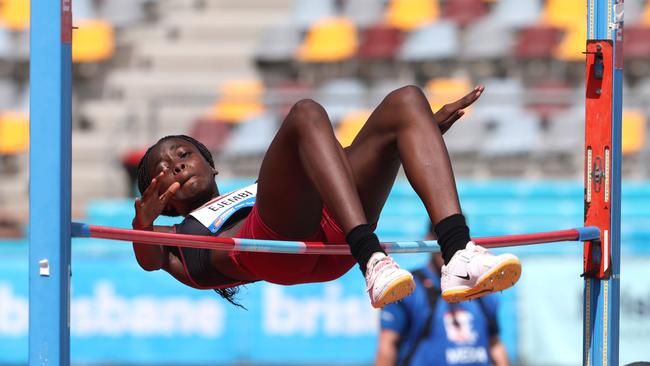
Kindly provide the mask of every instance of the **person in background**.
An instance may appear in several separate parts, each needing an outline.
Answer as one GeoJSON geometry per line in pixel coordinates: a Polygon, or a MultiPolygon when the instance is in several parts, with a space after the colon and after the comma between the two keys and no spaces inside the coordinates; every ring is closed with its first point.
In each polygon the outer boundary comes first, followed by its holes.
{"type": "MultiPolygon", "coordinates": [[[[506,349],[499,336],[499,325],[497,317],[498,302],[495,295],[487,295],[472,301],[457,303],[446,302],[441,296],[440,283],[441,272],[444,266],[442,256],[438,253],[433,253],[427,265],[413,272],[417,285],[416,290],[400,302],[389,304],[381,310],[381,325],[375,366],[389,366],[402,365],[406,366],[487,365],[505,366],[509,365],[506,349]]],[[[431,240],[435,238],[431,226],[426,239],[431,240]]]]}

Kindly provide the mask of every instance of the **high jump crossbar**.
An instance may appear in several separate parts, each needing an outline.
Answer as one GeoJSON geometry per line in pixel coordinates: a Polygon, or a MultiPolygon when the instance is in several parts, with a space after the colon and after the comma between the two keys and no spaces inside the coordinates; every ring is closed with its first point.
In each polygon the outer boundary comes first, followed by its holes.
{"type": "MultiPolygon", "coordinates": [[[[30,42],[30,187],[29,272],[29,365],[70,365],[70,250],[71,230],[71,86],[72,0],[31,0],[30,42]]],[[[583,365],[618,365],[620,270],[621,141],[623,0],[587,0],[587,72],[585,154],[585,227],[597,226],[601,240],[585,241],[584,333],[583,365]]]]}
{"type": "MultiPolygon", "coordinates": [[[[225,251],[238,251],[269,252],[295,254],[332,254],[341,255],[350,254],[350,246],[344,243],[339,244],[315,242],[262,240],[252,239],[215,237],[157,232],[116,228],[78,223],[72,223],[72,236],[106,239],[156,245],[168,245],[186,247],[202,248],[225,251]]],[[[589,241],[598,239],[601,231],[596,227],[582,227],[573,229],[535,233],[476,238],[471,239],[479,245],[490,248],[528,245],[566,241],[589,241]]],[[[406,253],[439,252],[440,248],[434,240],[427,241],[406,241],[386,242],[382,243],[383,248],[389,253],[406,253]]]]}

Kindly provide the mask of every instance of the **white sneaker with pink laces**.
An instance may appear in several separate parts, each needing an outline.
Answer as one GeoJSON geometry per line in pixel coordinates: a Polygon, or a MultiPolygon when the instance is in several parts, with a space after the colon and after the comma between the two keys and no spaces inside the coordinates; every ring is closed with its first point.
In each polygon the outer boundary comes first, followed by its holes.
{"type": "Polygon", "coordinates": [[[518,280],[521,274],[521,265],[519,259],[511,254],[493,255],[484,248],[470,241],[463,250],[456,252],[448,264],[442,267],[441,286],[443,300],[450,302],[458,302],[473,299],[491,293],[504,290],[513,286],[518,280]]]}
{"type": "Polygon", "coordinates": [[[413,277],[410,272],[400,268],[392,258],[382,253],[374,253],[367,264],[366,279],[367,287],[373,308],[380,308],[386,305],[400,300],[411,293],[416,287],[413,277]]]}

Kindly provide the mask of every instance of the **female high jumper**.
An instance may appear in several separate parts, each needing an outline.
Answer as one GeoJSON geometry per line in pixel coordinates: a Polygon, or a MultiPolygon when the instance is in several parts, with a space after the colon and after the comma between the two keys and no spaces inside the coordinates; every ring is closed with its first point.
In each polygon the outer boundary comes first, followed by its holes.
{"type": "Polygon", "coordinates": [[[313,100],[302,100],[293,105],[265,154],[256,184],[221,196],[214,178],[218,173],[211,155],[204,145],[188,136],[166,136],[147,150],[138,167],[138,185],[142,196],[135,201],[134,229],[177,233],[258,239],[348,243],[352,255],[306,255],[212,250],[132,243],[140,267],[148,271],[163,269],[185,285],[201,289],[213,289],[233,304],[238,285],[262,280],[283,285],[329,281],[342,276],[357,262],[365,278],[372,306],[379,307],[399,300],[414,290],[413,277],[386,255],[373,232],[401,165],[411,185],[423,203],[434,226],[445,264],[442,270],[442,296],[449,301],[462,301],[511,287],[518,279],[521,271],[519,260],[511,254],[493,255],[473,243],[460,206],[449,156],[441,135],[464,114],[464,109],[479,98],[484,89],[480,85],[462,98],[444,106],[434,114],[425,96],[417,86],[407,86],[389,93],[373,112],[350,146],[344,149],[336,139],[326,111],[313,100]],[[160,215],[185,216],[181,224],[171,227],[153,226],[154,219],[160,215]]]}

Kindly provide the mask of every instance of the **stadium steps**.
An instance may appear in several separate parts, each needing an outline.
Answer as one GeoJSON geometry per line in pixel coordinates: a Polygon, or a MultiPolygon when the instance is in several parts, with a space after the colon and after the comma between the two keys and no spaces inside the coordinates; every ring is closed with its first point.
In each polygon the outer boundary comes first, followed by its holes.
{"type": "Polygon", "coordinates": [[[180,11],[162,19],[162,24],[166,29],[174,31],[179,38],[185,38],[195,40],[229,39],[234,40],[255,40],[267,26],[282,23],[286,19],[287,9],[268,9],[253,12],[249,9],[211,9],[207,11],[198,12],[194,11],[180,11]]]}
{"type": "Polygon", "coordinates": [[[252,61],[255,43],[250,42],[246,43],[227,41],[190,41],[185,40],[177,42],[161,41],[142,44],[134,51],[134,62],[140,65],[145,65],[154,70],[179,70],[186,69],[207,71],[225,69],[236,72],[241,71],[248,72],[255,67],[252,61]]]}
{"type": "Polygon", "coordinates": [[[107,92],[112,96],[119,99],[128,100],[135,98],[146,100],[154,99],[162,95],[190,96],[195,95],[201,96],[208,95],[214,95],[220,83],[227,80],[238,79],[257,79],[257,74],[253,69],[238,73],[230,71],[216,70],[211,72],[188,70],[170,72],[164,71],[148,71],[129,69],[122,69],[111,73],[107,78],[107,92]]]}

